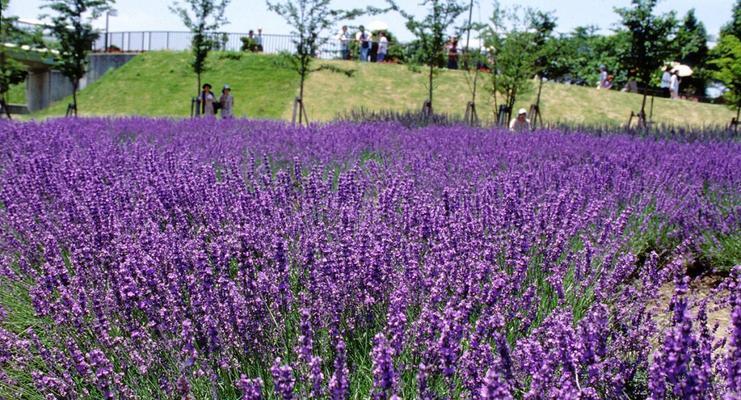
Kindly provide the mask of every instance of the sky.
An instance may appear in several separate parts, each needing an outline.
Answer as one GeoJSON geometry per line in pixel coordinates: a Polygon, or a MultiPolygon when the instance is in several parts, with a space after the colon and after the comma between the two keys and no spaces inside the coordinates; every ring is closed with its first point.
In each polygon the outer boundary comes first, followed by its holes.
{"type": "MultiPolygon", "coordinates": [[[[500,4],[507,6],[515,4],[532,7],[545,11],[553,11],[557,19],[557,32],[568,33],[575,27],[585,25],[597,25],[604,34],[616,26],[619,21],[618,17],[614,12],[614,7],[625,7],[631,5],[629,0],[500,0],[500,4]]],[[[168,7],[172,4],[172,0],[118,0],[114,6],[118,11],[118,16],[110,17],[109,28],[111,32],[126,31],[182,31],[186,30],[179,18],[170,12],[168,7]]],[[[252,29],[262,28],[264,33],[287,34],[291,31],[290,27],[277,15],[269,11],[264,0],[231,0],[226,12],[229,23],[222,30],[229,32],[245,33],[252,29]]],[[[690,9],[694,8],[698,19],[703,22],[708,33],[713,36],[717,35],[721,26],[730,21],[734,0],[662,0],[656,8],[659,13],[675,10],[680,18],[690,9]]],[[[387,23],[391,32],[404,42],[413,38],[411,34],[405,27],[403,19],[395,14],[362,17],[347,23],[351,25],[366,24],[374,20],[379,20],[387,23]]],[[[41,7],[48,1],[44,0],[10,0],[8,14],[27,19],[37,19],[45,11],[41,7]]],[[[473,16],[474,21],[487,22],[493,8],[493,0],[473,0],[480,4],[474,5],[473,16]]],[[[369,6],[383,7],[386,3],[382,1],[342,0],[334,0],[333,7],[346,9],[369,6]]],[[[418,6],[419,0],[397,0],[400,6],[419,15],[424,15],[418,6]]],[[[94,26],[102,30],[105,26],[105,16],[93,21],[94,26]]]]}

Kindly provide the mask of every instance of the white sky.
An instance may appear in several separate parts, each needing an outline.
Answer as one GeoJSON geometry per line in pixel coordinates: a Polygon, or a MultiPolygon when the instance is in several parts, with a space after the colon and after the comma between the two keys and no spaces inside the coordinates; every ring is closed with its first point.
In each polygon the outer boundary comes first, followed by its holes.
{"type": "MultiPolygon", "coordinates": [[[[546,11],[554,11],[557,18],[557,32],[570,32],[575,26],[588,25],[597,25],[604,31],[611,29],[619,21],[613,7],[624,7],[630,4],[629,0],[500,0],[504,6],[515,4],[534,7],[546,11]]],[[[117,0],[115,7],[118,11],[118,16],[110,18],[110,28],[111,32],[153,30],[182,31],[186,29],[180,20],[168,10],[171,0],[117,0]]],[[[288,34],[291,30],[280,17],[269,11],[264,0],[232,0],[227,9],[227,16],[230,22],[222,30],[230,32],[245,32],[262,26],[264,33],[288,34]]],[[[657,8],[659,12],[676,10],[680,19],[690,8],[695,8],[696,15],[704,24],[709,34],[717,35],[721,26],[729,21],[731,17],[734,0],[662,0],[657,8]]],[[[44,0],[10,0],[9,14],[28,19],[36,19],[47,10],[40,8],[47,2],[44,0]]],[[[381,20],[388,23],[391,31],[404,41],[411,39],[411,35],[405,28],[403,19],[396,15],[391,14],[369,17],[362,17],[354,21],[349,21],[350,25],[366,24],[372,20],[381,20]]],[[[474,6],[473,19],[486,22],[493,8],[491,0],[473,0],[480,3],[474,6]]],[[[334,0],[333,5],[337,8],[364,7],[370,5],[381,7],[385,6],[385,1],[343,0],[334,0]]],[[[418,0],[398,0],[399,4],[409,10],[417,9],[418,0]]],[[[105,17],[101,17],[92,24],[102,29],[105,25],[105,17]]]]}

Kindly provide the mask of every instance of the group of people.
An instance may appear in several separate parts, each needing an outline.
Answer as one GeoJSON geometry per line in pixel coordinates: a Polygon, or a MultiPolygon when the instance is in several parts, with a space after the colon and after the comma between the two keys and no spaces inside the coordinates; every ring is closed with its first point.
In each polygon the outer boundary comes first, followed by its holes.
{"type": "Polygon", "coordinates": [[[340,55],[343,60],[351,60],[351,41],[354,40],[358,45],[358,60],[361,62],[384,62],[388,53],[389,42],[385,32],[381,31],[376,34],[370,33],[366,31],[362,24],[360,27],[353,40],[348,30],[348,26],[344,25],[336,36],[340,44],[340,55]]]}
{"type": "Polygon", "coordinates": [[[234,102],[230,86],[226,84],[223,86],[221,95],[217,101],[216,97],[212,91],[212,87],[209,83],[205,83],[202,87],[199,104],[200,110],[199,115],[206,117],[215,117],[220,110],[222,119],[228,119],[233,118],[233,108],[234,102]]]}
{"type": "MultiPolygon", "coordinates": [[[[336,37],[340,45],[340,55],[341,59],[346,60],[352,59],[351,50],[351,42],[354,40],[358,45],[358,53],[357,57],[360,62],[383,62],[387,60],[389,45],[388,37],[384,31],[380,31],[376,33],[368,32],[363,25],[360,25],[358,30],[353,39],[346,25],[341,28],[336,37]]],[[[449,38],[445,45],[445,50],[447,53],[447,69],[458,69],[458,39],[454,36],[449,38]]]]}
{"type": "MultiPolygon", "coordinates": [[[[679,71],[667,65],[663,71],[660,86],[663,97],[675,99],[679,99],[679,87],[681,80],[679,75],[679,71]]],[[[604,65],[600,65],[599,82],[596,89],[611,89],[613,85],[614,76],[608,73],[606,68],[604,65]]],[[[628,74],[626,83],[622,90],[623,92],[638,93],[638,86],[636,78],[636,72],[632,69],[628,74]]]]}
{"type": "Polygon", "coordinates": [[[677,70],[673,70],[672,67],[667,65],[664,69],[661,80],[660,87],[664,95],[664,97],[668,97],[672,99],[679,99],[679,87],[681,80],[679,76],[679,72],[677,70]]]}
{"type": "Polygon", "coordinates": [[[262,28],[258,28],[257,30],[257,34],[252,30],[248,30],[248,35],[247,37],[251,39],[255,42],[256,46],[255,52],[262,52],[263,50],[263,43],[262,28]]]}

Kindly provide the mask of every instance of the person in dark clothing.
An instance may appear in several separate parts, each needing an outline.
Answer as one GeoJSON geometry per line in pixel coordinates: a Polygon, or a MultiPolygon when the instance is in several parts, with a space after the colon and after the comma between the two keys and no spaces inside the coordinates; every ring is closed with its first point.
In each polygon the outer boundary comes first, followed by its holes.
{"type": "Polygon", "coordinates": [[[449,40],[447,47],[448,53],[448,58],[447,69],[458,69],[458,51],[457,46],[458,42],[456,38],[454,37],[449,40]]]}

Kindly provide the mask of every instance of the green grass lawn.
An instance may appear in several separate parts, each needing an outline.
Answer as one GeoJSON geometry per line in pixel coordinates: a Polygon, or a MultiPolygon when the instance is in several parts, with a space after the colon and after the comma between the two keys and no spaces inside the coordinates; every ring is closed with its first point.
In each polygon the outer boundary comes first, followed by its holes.
{"type": "MultiPolygon", "coordinates": [[[[190,99],[195,93],[196,81],[189,65],[191,54],[186,52],[150,52],[141,55],[81,91],[79,101],[81,115],[108,115],[189,116],[190,99]]],[[[426,96],[426,75],[402,65],[360,63],[352,61],[317,61],[314,66],[328,64],[355,71],[351,77],[327,70],[311,74],[306,84],[305,103],[310,121],[328,121],[345,112],[363,107],[372,110],[419,110],[426,96]]],[[[291,119],[292,101],[298,90],[298,76],[280,57],[245,53],[214,53],[209,56],[209,71],[204,74],[202,82],[209,82],[218,90],[225,82],[232,86],[235,99],[235,116],[291,119]]],[[[624,124],[632,111],[640,110],[641,96],[617,91],[599,91],[594,88],[547,83],[543,87],[541,109],[546,123],[563,122],[596,125],[624,124]]],[[[653,119],[656,123],[695,126],[727,124],[734,115],[732,111],[722,106],[677,100],[655,99],[653,119]]],[[[462,116],[470,96],[469,86],[465,72],[443,70],[437,75],[433,100],[435,112],[462,116]]],[[[490,93],[488,75],[483,74],[477,104],[480,118],[490,123],[494,117],[493,99],[490,93]]],[[[63,99],[47,109],[31,115],[37,117],[63,115],[71,99],[63,99]]],[[[521,95],[515,108],[527,108],[534,102],[536,85],[530,91],[521,95]]]]}
{"type": "MultiPolygon", "coordinates": [[[[79,96],[79,110],[82,115],[111,115],[186,116],[190,115],[190,98],[196,94],[197,80],[189,67],[190,53],[182,52],[151,52],[139,55],[123,66],[108,73],[101,79],[82,90],[79,96]]],[[[275,57],[243,53],[224,53],[214,52],[209,56],[208,71],[202,75],[202,83],[210,82],[220,95],[220,88],[227,83],[232,87],[232,93],[235,97],[234,111],[236,116],[242,117],[279,118],[292,99],[298,79],[293,71],[277,65],[275,57]]],[[[33,116],[48,116],[63,115],[71,98],[57,102],[47,109],[41,111],[33,116]]]]}

